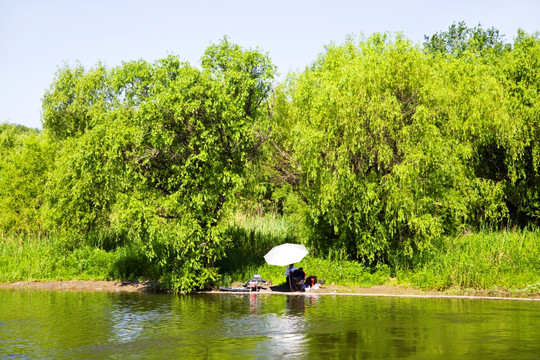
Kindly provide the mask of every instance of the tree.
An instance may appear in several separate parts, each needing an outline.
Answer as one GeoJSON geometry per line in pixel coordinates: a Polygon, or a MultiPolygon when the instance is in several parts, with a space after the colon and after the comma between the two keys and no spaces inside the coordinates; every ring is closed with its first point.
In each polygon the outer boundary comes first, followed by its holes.
{"type": "MultiPolygon", "coordinates": [[[[179,61],[177,57],[171,56],[151,64],[141,61],[126,63],[106,73],[97,84],[93,82],[96,69],[81,75],[73,86],[94,89],[86,92],[90,98],[83,97],[79,103],[85,104],[72,123],[83,123],[92,125],[79,127],[80,131],[64,131],[57,121],[44,121],[45,129],[66,136],[54,177],[56,188],[51,197],[59,223],[84,233],[96,228],[109,228],[142,245],[148,257],[159,263],[163,270],[163,278],[176,288],[187,291],[203,286],[218,275],[212,263],[223,254],[226,240],[220,228],[220,221],[243,184],[243,176],[247,165],[262,142],[257,133],[267,120],[264,103],[270,89],[274,68],[268,57],[257,50],[245,50],[225,39],[209,47],[202,60],[203,70],[199,70],[179,61]],[[98,92],[100,100],[93,100],[98,92]]],[[[73,111],[52,101],[44,103],[44,119],[71,119],[73,111]]],[[[65,99],[63,83],[64,74],[60,72],[46,99],[65,99]]]]}
{"type": "Polygon", "coordinates": [[[388,34],[375,34],[366,41],[355,42],[352,38],[343,44],[330,46],[310,68],[292,78],[276,97],[276,121],[279,126],[279,147],[284,153],[282,165],[298,184],[299,191],[309,207],[309,220],[313,230],[308,239],[315,251],[324,256],[331,251],[342,251],[350,257],[370,263],[381,261],[388,262],[396,254],[412,259],[413,254],[422,255],[441,237],[463,229],[464,224],[476,224],[480,221],[499,221],[506,213],[501,185],[487,179],[477,179],[470,167],[477,148],[506,131],[504,107],[499,106],[504,93],[496,75],[481,61],[427,56],[399,34],[394,40],[388,34]]]}
{"type": "Polygon", "coordinates": [[[492,27],[484,30],[480,24],[473,28],[468,28],[463,20],[457,24],[452,24],[447,31],[443,31],[430,36],[424,36],[424,50],[429,53],[448,54],[455,56],[461,56],[467,53],[471,53],[485,56],[492,54],[499,56],[505,51],[510,50],[510,45],[504,43],[504,36],[500,34],[498,30],[492,27]]]}
{"type": "Polygon", "coordinates": [[[111,91],[106,68],[101,63],[94,68],[87,72],[80,64],[71,69],[67,65],[57,71],[56,78],[48,91],[45,92],[42,103],[43,113],[43,127],[56,139],[78,136],[90,129],[100,120],[100,115],[106,112],[110,107],[113,95],[111,91]]]}
{"type": "Polygon", "coordinates": [[[36,130],[17,125],[5,124],[0,124],[0,231],[6,233],[35,233],[42,232],[46,229],[44,215],[45,190],[47,179],[47,175],[54,157],[54,148],[49,141],[36,130]]]}
{"type": "Polygon", "coordinates": [[[507,145],[507,155],[505,163],[508,169],[509,177],[506,183],[506,195],[514,223],[524,226],[532,223],[536,225],[540,224],[540,69],[540,33],[530,35],[519,29],[511,52],[506,55],[502,70],[506,81],[505,85],[507,90],[510,115],[516,129],[514,138],[507,145]]]}

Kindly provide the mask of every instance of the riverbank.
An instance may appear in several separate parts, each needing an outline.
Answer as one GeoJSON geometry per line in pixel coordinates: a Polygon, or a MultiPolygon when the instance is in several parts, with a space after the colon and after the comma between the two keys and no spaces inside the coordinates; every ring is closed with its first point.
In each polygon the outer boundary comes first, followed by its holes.
{"type": "MultiPolygon", "coordinates": [[[[318,289],[296,294],[298,295],[305,294],[364,296],[407,297],[433,297],[456,298],[487,299],[530,300],[540,301],[540,294],[524,295],[520,296],[507,291],[502,291],[497,292],[491,291],[453,289],[446,291],[426,291],[398,285],[383,285],[368,287],[357,287],[332,285],[322,286],[318,289]]],[[[19,282],[7,284],[0,284],[0,289],[31,290],[72,291],[91,291],[114,292],[149,293],[159,292],[159,283],[147,281],[141,282],[106,281],[93,281],[71,280],[69,281],[31,282],[19,282]]],[[[256,293],[266,294],[291,293],[281,286],[266,286],[256,293]]],[[[205,293],[231,293],[238,294],[237,292],[215,291],[205,291],[205,293]]],[[[241,288],[241,284],[232,284],[236,288],[241,288]]]]}
{"type": "Polygon", "coordinates": [[[143,293],[148,292],[158,292],[158,284],[150,281],[138,282],[108,281],[95,281],[73,280],[68,281],[49,281],[45,282],[31,281],[30,282],[26,281],[4,284],[0,284],[0,289],[33,290],[44,290],[67,291],[93,291],[116,292],[139,292],[143,293]]]}
{"type": "MultiPolygon", "coordinates": [[[[308,275],[314,275],[328,284],[340,284],[335,291],[351,293],[379,291],[378,286],[389,285],[391,293],[423,294],[432,291],[438,294],[508,297],[529,297],[540,294],[540,249],[538,245],[540,229],[529,230],[470,233],[441,240],[441,244],[433,248],[429,256],[408,259],[394,258],[388,263],[379,263],[373,266],[367,266],[360,261],[347,259],[344,254],[333,253],[320,257],[310,253],[296,266],[302,266],[308,275]],[[425,290],[402,290],[402,288],[420,289],[425,290]]],[[[69,245],[63,237],[28,235],[16,237],[0,237],[0,283],[9,284],[19,282],[28,286],[28,280],[46,282],[45,288],[94,288],[93,282],[111,279],[125,279],[118,287],[104,282],[96,287],[121,291],[137,291],[141,286],[136,280],[160,279],[166,288],[175,288],[169,281],[175,272],[174,267],[165,272],[160,269],[156,258],[150,259],[138,245],[120,243],[104,248],[97,238],[92,244],[86,243],[69,245]],[[89,281],[88,285],[66,281],[57,285],[51,282],[58,279],[76,279],[89,281]]],[[[230,235],[231,239],[224,257],[216,262],[214,271],[220,272],[211,280],[216,281],[216,286],[229,286],[233,283],[243,283],[257,274],[263,279],[279,285],[284,279],[284,271],[282,267],[267,265],[262,260],[266,252],[275,245],[287,241],[289,232],[282,229],[280,234],[277,224],[285,224],[284,218],[275,217],[265,222],[275,225],[265,227],[260,224],[238,226],[230,235]]],[[[205,284],[195,277],[199,283],[185,286],[184,291],[205,284]]]]}

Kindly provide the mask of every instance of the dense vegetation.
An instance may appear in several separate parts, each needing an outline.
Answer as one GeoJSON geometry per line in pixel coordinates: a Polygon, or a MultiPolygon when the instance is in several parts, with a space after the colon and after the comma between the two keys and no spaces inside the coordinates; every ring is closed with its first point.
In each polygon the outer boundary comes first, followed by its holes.
{"type": "Polygon", "coordinates": [[[240,281],[255,271],[277,281],[283,269],[264,266],[262,256],[274,245],[285,241],[304,242],[311,251],[305,263],[315,272],[333,282],[352,284],[379,283],[391,276],[420,287],[446,289],[451,287],[536,289],[540,283],[540,251],[538,231],[540,209],[540,37],[519,31],[512,44],[505,42],[496,29],[470,28],[461,23],[425,39],[423,46],[416,46],[401,35],[375,34],[366,39],[349,38],[342,44],[328,45],[318,59],[300,73],[290,74],[282,84],[273,84],[275,69],[267,55],[258,50],[246,50],[226,39],[206,49],[200,70],[171,56],[153,63],[136,60],[108,70],[102,63],[87,71],[81,66],[61,68],[43,99],[43,132],[3,123],[0,127],[0,230],[3,234],[0,267],[4,282],[32,278],[145,278],[158,279],[172,288],[189,291],[226,278],[240,281]]]}

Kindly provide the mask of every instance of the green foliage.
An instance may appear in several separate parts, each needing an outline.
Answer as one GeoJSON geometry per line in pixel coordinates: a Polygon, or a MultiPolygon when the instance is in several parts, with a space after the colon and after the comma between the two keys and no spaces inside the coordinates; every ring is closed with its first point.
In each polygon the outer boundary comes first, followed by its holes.
{"type": "Polygon", "coordinates": [[[465,21],[452,24],[447,31],[442,31],[431,36],[425,36],[424,48],[426,52],[430,53],[449,54],[455,56],[461,56],[467,53],[472,53],[484,56],[485,58],[487,54],[500,55],[505,51],[510,49],[510,45],[504,43],[503,37],[496,28],[483,29],[480,24],[473,28],[467,27],[465,21]]]}
{"type": "Polygon", "coordinates": [[[506,88],[508,93],[509,111],[514,127],[515,135],[512,140],[513,149],[508,153],[506,162],[511,181],[507,185],[506,191],[509,204],[512,210],[514,222],[523,226],[529,224],[540,225],[540,69],[540,34],[529,35],[519,30],[512,52],[506,56],[503,70],[506,82],[506,88]]]}
{"type": "Polygon", "coordinates": [[[45,136],[41,135],[38,131],[10,124],[0,124],[0,232],[37,233],[44,231],[44,216],[45,190],[47,175],[54,158],[54,147],[45,136]]]}
{"type": "Polygon", "coordinates": [[[455,287],[463,289],[468,288],[490,290],[495,288],[512,289],[525,289],[533,286],[540,281],[540,249],[538,245],[539,231],[537,229],[511,232],[482,232],[451,238],[443,242],[430,259],[416,269],[411,271],[398,272],[400,281],[405,282],[409,281],[413,286],[419,288],[444,290],[455,287]]]}
{"type": "Polygon", "coordinates": [[[80,247],[71,252],[66,252],[61,242],[57,242],[46,237],[41,237],[33,235],[27,236],[3,236],[1,242],[0,265],[1,282],[12,282],[24,280],[28,281],[39,280],[43,281],[50,280],[84,279],[104,280],[108,279],[106,275],[111,264],[111,255],[98,249],[89,247],[80,247]]]}
{"type": "MultiPolygon", "coordinates": [[[[75,247],[69,246],[74,242],[59,236],[51,237],[32,235],[2,235],[0,242],[0,282],[74,280],[120,280],[157,279],[160,275],[161,269],[157,263],[150,261],[142,249],[131,244],[120,246],[112,251],[107,251],[98,247],[87,244],[80,244],[84,241],[78,240],[79,246],[75,247]]],[[[91,239],[84,239],[89,243],[96,242],[91,239]]]]}
{"type": "Polygon", "coordinates": [[[103,112],[107,111],[111,101],[111,95],[106,68],[100,64],[86,73],[82,65],[77,65],[73,69],[66,66],[58,70],[55,80],[43,98],[43,125],[55,138],[62,139],[73,136],[77,136],[94,127],[103,112]]]}
{"type": "Polygon", "coordinates": [[[277,124],[284,129],[290,129],[290,136],[281,141],[287,155],[295,160],[288,163],[290,171],[300,174],[299,189],[309,206],[313,233],[309,240],[315,250],[324,255],[329,249],[344,250],[349,256],[370,262],[385,261],[390,250],[396,249],[409,257],[430,249],[434,240],[459,229],[461,225],[485,218],[499,220],[505,216],[506,210],[499,187],[491,182],[476,179],[470,169],[477,148],[506,130],[499,103],[504,91],[490,70],[481,64],[468,61],[428,58],[408,41],[398,36],[395,40],[386,35],[375,35],[368,40],[356,43],[351,39],[341,46],[331,46],[308,70],[294,78],[277,98],[277,124]],[[475,206],[475,202],[488,201],[484,208],[475,206]],[[476,217],[470,218],[471,211],[478,211],[476,217]]]}
{"type": "Polygon", "coordinates": [[[142,246],[148,258],[159,262],[164,281],[185,292],[202,287],[217,277],[213,262],[222,256],[227,239],[218,224],[243,184],[245,168],[261,144],[256,131],[265,121],[265,112],[261,105],[267,96],[274,68],[267,56],[257,51],[246,51],[226,39],[209,47],[202,61],[202,71],[180,62],[174,55],[152,64],[141,61],[126,63],[109,71],[100,66],[87,72],[80,68],[61,70],[44,100],[44,129],[62,141],[55,168],[51,173],[50,214],[57,226],[82,234],[107,229],[142,246]]]}
{"type": "MultiPolygon", "coordinates": [[[[520,30],[513,44],[505,44],[497,29],[469,28],[462,22],[426,39],[423,48],[415,46],[401,35],[377,34],[361,40],[350,38],[340,45],[332,44],[303,72],[289,75],[272,95],[274,67],[267,55],[258,50],[246,50],[225,38],[205,51],[199,70],[173,56],[153,62],[132,61],[108,70],[102,63],[91,69],[61,67],[43,99],[43,132],[0,123],[0,231],[15,236],[48,234],[55,241],[16,240],[28,257],[19,259],[10,279],[28,278],[49,272],[57,277],[92,276],[130,278],[145,276],[161,280],[177,290],[190,291],[218,280],[220,273],[242,281],[256,272],[280,280],[282,270],[262,264],[262,256],[271,246],[287,241],[305,243],[311,250],[306,262],[319,274],[340,283],[377,283],[376,274],[421,268],[449,244],[444,240],[469,231],[540,225],[540,34],[529,35],[520,30]],[[235,214],[236,222],[227,221],[235,214]]],[[[457,270],[463,280],[424,272],[429,287],[482,286],[491,272],[477,267],[457,270]]],[[[15,245],[6,254],[21,252],[15,245]]],[[[521,281],[525,289],[535,284],[521,281]]]]}
{"type": "Polygon", "coordinates": [[[291,224],[285,217],[269,213],[262,216],[247,216],[240,214],[236,214],[227,224],[226,234],[230,239],[225,250],[225,256],[216,263],[220,270],[221,274],[235,281],[245,282],[251,278],[253,274],[258,273],[265,264],[264,255],[274,246],[287,242],[298,242],[294,233],[294,228],[291,224]]]}

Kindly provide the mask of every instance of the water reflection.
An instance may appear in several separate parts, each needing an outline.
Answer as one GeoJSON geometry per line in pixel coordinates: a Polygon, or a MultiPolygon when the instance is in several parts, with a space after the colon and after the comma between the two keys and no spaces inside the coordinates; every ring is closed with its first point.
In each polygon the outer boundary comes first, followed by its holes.
{"type": "Polygon", "coordinates": [[[140,301],[142,299],[132,299],[130,298],[112,305],[110,311],[110,318],[113,335],[111,339],[112,342],[128,342],[137,340],[147,330],[159,327],[159,324],[170,309],[166,307],[158,305],[154,302],[145,303],[140,301]]]}
{"type": "Polygon", "coordinates": [[[306,330],[308,325],[305,318],[306,306],[306,296],[279,296],[284,303],[284,310],[274,313],[260,316],[260,320],[263,322],[267,338],[258,346],[258,354],[265,354],[268,358],[295,359],[301,359],[306,350],[306,330]]]}
{"type": "Polygon", "coordinates": [[[287,313],[294,316],[301,316],[305,314],[306,306],[305,301],[306,297],[302,295],[293,295],[291,296],[286,296],[286,305],[287,313]]]}
{"type": "Polygon", "coordinates": [[[410,359],[425,358],[506,359],[510,358],[535,359],[540,353],[540,302],[521,302],[444,299],[367,298],[309,294],[292,296],[286,295],[245,294],[234,295],[206,294],[187,296],[120,294],[0,291],[0,358],[57,359],[87,358],[116,359],[122,358],[143,359],[193,358],[198,359],[278,358],[313,359],[390,358],[410,359]]]}

